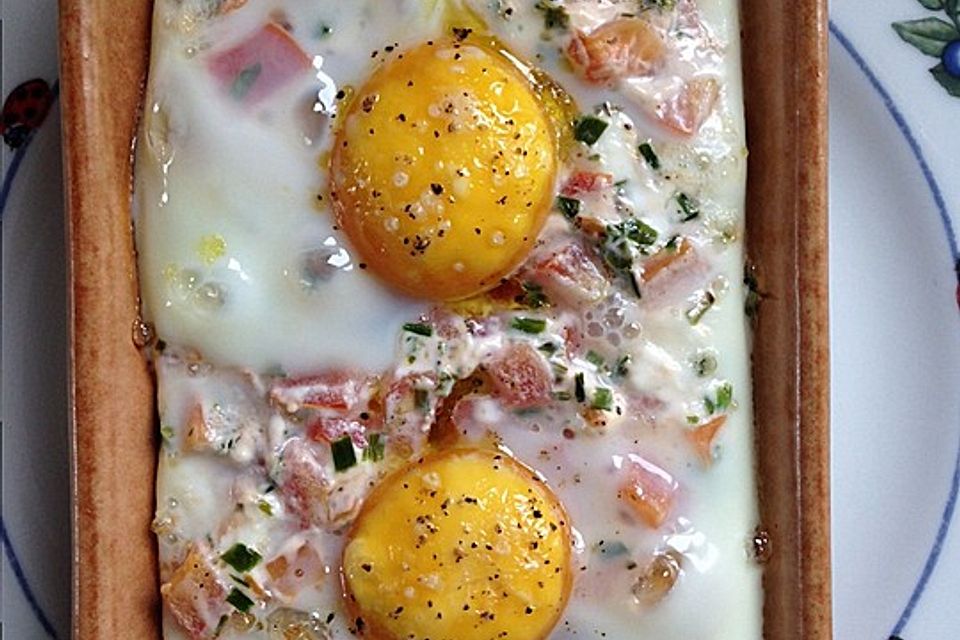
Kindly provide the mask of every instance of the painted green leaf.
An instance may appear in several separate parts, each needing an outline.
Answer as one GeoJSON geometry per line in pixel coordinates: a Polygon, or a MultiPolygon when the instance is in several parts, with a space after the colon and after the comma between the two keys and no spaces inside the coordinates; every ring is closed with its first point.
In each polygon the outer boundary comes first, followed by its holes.
{"type": "Polygon", "coordinates": [[[923,19],[897,22],[892,25],[901,38],[915,47],[925,54],[936,57],[940,57],[947,43],[960,38],[960,34],[955,26],[941,19],[932,17],[923,19]]]}
{"type": "Polygon", "coordinates": [[[941,10],[943,7],[943,0],[918,0],[926,9],[933,10],[941,10]]]}
{"type": "Polygon", "coordinates": [[[947,72],[943,64],[940,64],[929,70],[935,79],[946,89],[949,94],[956,97],[960,97],[960,78],[953,76],[947,72]]]}

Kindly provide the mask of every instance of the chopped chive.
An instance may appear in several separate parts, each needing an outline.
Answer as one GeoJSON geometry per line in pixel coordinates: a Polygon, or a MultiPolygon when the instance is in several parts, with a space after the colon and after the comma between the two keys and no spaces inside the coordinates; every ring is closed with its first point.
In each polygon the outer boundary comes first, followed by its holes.
{"type": "Polygon", "coordinates": [[[708,413],[711,414],[715,413],[716,409],[716,405],[714,401],[708,397],[704,397],[704,405],[708,413]]]}
{"type": "Polygon", "coordinates": [[[596,550],[602,555],[613,558],[627,554],[629,550],[623,542],[616,540],[606,543],[602,541],[596,546],[596,550]]]}
{"type": "Polygon", "coordinates": [[[681,238],[679,235],[673,235],[664,246],[664,249],[672,253],[677,251],[680,248],[681,238]]]}
{"type": "Polygon", "coordinates": [[[349,435],[331,443],[331,450],[333,458],[335,470],[338,472],[344,471],[356,465],[357,461],[352,441],[349,435]]]}
{"type": "Polygon", "coordinates": [[[731,407],[733,398],[733,390],[732,385],[728,382],[724,382],[717,390],[716,400],[715,404],[718,411],[723,411],[731,407]]]}
{"type": "Polygon", "coordinates": [[[632,358],[629,354],[625,354],[619,358],[614,368],[614,374],[619,377],[625,377],[629,372],[629,365],[632,359],[632,358]]]}
{"type": "Polygon", "coordinates": [[[557,391],[552,393],[553,399],[560,401],[568,401],[572,399],[572,397],[570,393],[566,391],[557,391]]]}
{"type": "Polygon", "coordinates": [[[650,167],[655,170],[659,170],[661,167],[661,162],[652,145],[649,141],[642,143],[639,147],[639,151],[641,155],[650,167]]]}
{"type": "Polygon", "coordinates": [[[706,377],[711,375],[716,371],[718,364],[715,356],[710,353],[704,353],[697,358],[694,364],[695,371],[699,377],[706,377]]]}
{"type": "Polygon", "coordinates": [[[577,199],[564,196],[558,196],[556,203],[557,208],[567,219],[574,219],[580,213],[582,205],[581,201],[577,199]]]}
{"type": "Polygon", "coordinates": [[[697,416],[693,415],[690,415],[686,417],[686,419],[687,423],[691,425],[695,425],[699,423],[701,419],[697,416]]]}
{"type": "Polygon", "coordinates": [[[686,312],[686,316],[691,325],[697,325],[702,319],[707,312],[716,302],[716,297],[714,293],[708,289],[699,293],[693,306],[686,312]]]}
{"type": "Polygon", "coordinates": [[[538,334],[543,332],[546,328],[546,320],[537,318],[519,317],[514,317],[511,323],[511,328],[530,334],[538,334]]]}
{"type": "Polygon", "coordinates": [[[635,271],[631,270],[629,273],[629,277],[632,290],[638,299],[642,299],[642,292],[639,279],[635,271]]]}
{"type": "Polygon", "coordinates": [[[403,326],[404,331],[425,337],[431,337],[433,334],[433,330],[430,325],[423,323],[405,323],[403,326]]]}
{"type": "Polygon", "coordinates": [[[574,135],[575,139],[588,145],[592,145],[596,143],[610,124],[597,117],[590,115],[584,115],[576,121],[574,129],[574,135]]]}
{"type": "Polygon", "coordinates": [[[575,376],[575,397],[578,402],[584,402],[586,398],[584,372],[578,372],[575,376]]]}
{"type": "Polygon", "coordinates": [[[257,62],[241,70],[235,78],[231,86],[230,91],[233,98],[239,101],[244,99],[262,72],[262,67],[261,63],[257,62]]]}
{"type": "Polygon", "coordinates": [[[237,588],[233,588],[225,600],[235,608],[243,613],[247,613],[254,604],[253,600],[237,588]]]}
{"type": "Polygon", "coordinates": [[[385,445],[380,433],[371,433],[368,438],[368,446],[363,450],[362,457],[364,461],[376,462],[382,460],[385,454],[385,445]]]}
{"type": "Polygon", "coordinates": [[[164,441],[171,442],[175,436],[175,432],[174,428],[170,425],[161,425],[160,429],[160,433],[161,437],[164,441]]]}
{"type": "Polygon", "coordinates": [[[526,306],[533,309],[545,307],[549,302],[540,285],[530,282],[523,282],[522,287],[524,292],[519,301],[526,306]]]}
{"type": "Polygon", "coordinates": [[[427,389],[418,388],[414,390],[414,399],[416,408],[425,413],[429,408],[429,398],[427,389]]]}
{"type": "Polygon", "coordinates": [[[261,512],[268,516],[274,516],[272,505],[268,501],[264,500],[260,500],[258,503],[258,507],[261,512]]]}
{"type": "Polygon", "coordinates": [[[314,34],[317,39],[323,39],[330,36],[333,32],[333,27],[325,23],[322,22],[317,24],[314,34]]]}
{"type": "Polygon", "coordinates": [[[558,379],[562,379],[567,373],[569,369],[564,365],[558,362],[551,362],[551,366],[553,371],[555,375],[558,379]]]}
{"type": "Polygon", "coordinates": [[[598,409],[608,411],[613,408],[613,394],[610,389],[602,387],[595,389],[592,400],[591,405],[594,409],[598,409]]]}
{"type": "Polygon", "coordinates": [[[698,217],[700,213],[698,202],[685,193],[681,192],[676,195],[676,200],[681,210],[681,221],[686,222],[692,220],[698,217]]]}
{"type": "Polygon", "coordinates": [[[546,0],[539,0],[535,6],[536,9],[543,12],[545,28],[549,30],[554,29],[566,29],[569,25],[569,16],[564,8],[556,5],[546,0]]]}
{"type": "Polygon", "coordinates": [[[539,346],[538,350],[548,355],[551,355],[557,352],[558,347],[555,343],[547,342],[539,346]]]}
{"type": "Polygon", "coordinates": [[[598,368],[602,368],[605,364],[605,360],[601,355],[591,349],[586,355],[586,360],[598,368]]]}
{"type": "Polygon", "coordinates": [[[261,561],[262,557],[258,552],[241,543],[237,543],[220,556],[223,561],[239,572],[246,572],[253,568],[261,561]]]}

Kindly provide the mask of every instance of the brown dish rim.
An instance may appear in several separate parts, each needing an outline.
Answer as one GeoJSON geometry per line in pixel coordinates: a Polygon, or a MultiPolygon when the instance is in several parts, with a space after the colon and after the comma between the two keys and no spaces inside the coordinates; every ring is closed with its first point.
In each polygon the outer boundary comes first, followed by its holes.
{"type": "MultiPolygon", "coordinates": [[[[61,64],[69,279],[70,375],[73,523],[73,637],[78,640],[160,637],[155,545],[149,526],[153,514],[156,443],[153,388],[149,371],[133,340],[138,313],[136,268],[130,218],[131,155],[148,57],[152,2],[128,3],[121,11],[113,0],[60,0],[61,64]]],[[[765,571],[764,637],[773,640],[831,638],[829,498],[829,373],[827,307],[827,266],[826,111],[827,29],[825,0],[741,0],[750,176],[748,183],[748,248],[764,297],[755,326],[753,367],[761,517],[772,542],[765,571]]]]}

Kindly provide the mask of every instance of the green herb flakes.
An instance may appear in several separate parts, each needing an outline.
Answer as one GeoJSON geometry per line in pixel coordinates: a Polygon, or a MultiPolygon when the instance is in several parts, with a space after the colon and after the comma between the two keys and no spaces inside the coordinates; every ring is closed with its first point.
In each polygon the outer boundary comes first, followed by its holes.
{"type": "Polygon", "coordinates": [[[357,464],[356,454],[350,436],[344,436],[344,437],[330,444],[334,463],[335,471],[340,472],[344,471],[357,464]]]}
{"type": "Polygon", "coordinates": [[[569,16],[564,8],[556,5],[548,0],[540,0],[536,3],[535,8],[543,13],[545,27],[547,30],[560,29],[567,29],[569,26],[569,16]]]}
{"type": "Polygon", "coordinates": [[[724,382],[716,391],[716,397],[715,406],[718,411],[724,411],[732,407],[733,401],[733,389],[732,384],[728,382],[724,382]]]}
{"type": "Polygon", "coordinates": [[[221,559],[235,570],[239,572],[247,572],[256,566],[262,560],[262,556],[256,551],[241,543],[237,543],[220,556],[221,559]]]}
{"type": "Polygon", "coordinates": [[[577,401],[582,403],[586,400],[585,381],[585,377],[582,372],[578,372],[575,376],[574,380],[575,382],[575,397],[577,401]]]}
{"type": "Polygon", "coordinates": [[[592,408],[607,411],[613,410],[613,394],[610,389],[602,387],[595,389],[591,404],[592,408]]]}
{"type": "Polygon", "coordinates": [[[225,600],[231,604],[234,608],[243,613],[247,613],[251,609],[255,602],[237,588],[233,588],[225,600]]]}
{"type": "Polygon", "coordinates": [[[541,333],[546,329],[547,323],[545,319],[524,317],[515,317],[511,322],[511,328],[530,334],[537,334],[541,333]]]}
{"type": "Polygon", "coordinates": [[[259,500],[258,503],[258,509],[263,513],[268,516],[273,516],[274,512],[271,503],[265,500],[259,500]]]}
{"type": "Polygon", "coordinates": [[[582,207],[582,202],[577,199],[563,196],[559,196],[556,201],[556,207],[567,219],[575,219],[579,214],[582,207]]]}
{"type": "Polygon", "coordinates": [[[687,194],[683,192],[678,192],[675,198],[680,209],[681,221],[686,222],[694,219],[698,217],[700,213],[699,204],[687,194]]]}
{"type": "Polygon", "coordinates": [[[661,163],[659,157],[656,153],[651,143],[648,141],[639,145],[639,152],[648,165],[654,170],[659,170],[661,167],[661,163]]]}
{"type": "Polygon", "coordinates": [[[574,127],[574,135],[575,139],[588,145],[592,145],[596,143],[610,124],[596,116],[588,115],[584,115],[577,120],[574,127]]]}
{"type": "Polygon", "coordinates": [[[385,444],[382,435],[379,433],[371,433],[368,438],[368,443],[367,447],[363,449],[362,458],[364,461],[377,462],[383,459],[385,455],[385,444]]]}
{"type": "Polygon", "coordinates": [[[529,282],[522,283],[523,293],[518,302],[531,309],[537,309],[548,305],[549,301],[541,286],[535,283],[529,282]]]}
{"type": "Polygon", "coordinates": [[[686,312],[686,316],[691,325],[697,325],[716,302],[716,296],[711,290],[705,290],[698,293],[692,307],[686,312]]]}
{"type": "Polygon", "coordinates": [[[410,333],[424,337],[431,337],[433,334],[433,330],[430,325],[423,323],[405,323],[403,326],[403,330],[410,333]]]}
{"type": "Polygon", "coordinates": [[[599,369],[603,368],[605,364],[604,358],[598,353],[592,350],[589,350],[586,355],[586,360],[592,364],[599,369]]]}

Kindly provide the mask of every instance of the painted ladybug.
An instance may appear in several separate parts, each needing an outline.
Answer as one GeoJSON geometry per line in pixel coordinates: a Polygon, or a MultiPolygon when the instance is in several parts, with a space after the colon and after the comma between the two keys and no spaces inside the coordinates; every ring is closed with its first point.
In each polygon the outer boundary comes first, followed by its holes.
{"type": "Polygon", "coordinates": [[[53,94],[47,82],[41,79],[34,79],[25,82],[16,87],[8,96],[3,106],[0,128],[4,142],[12,149],[16,149],[23,145],[32,131],[40,127],[49,111],[53,101],[53,94]]]}

